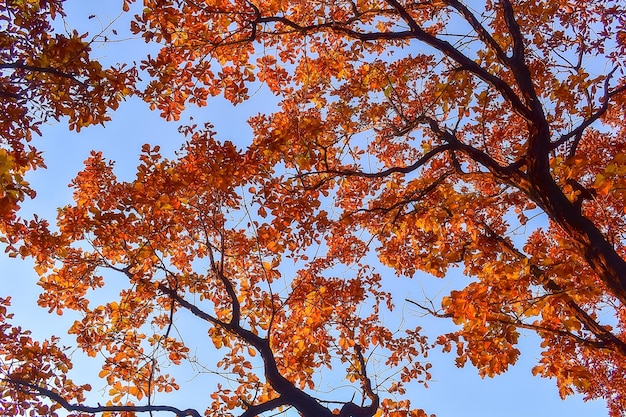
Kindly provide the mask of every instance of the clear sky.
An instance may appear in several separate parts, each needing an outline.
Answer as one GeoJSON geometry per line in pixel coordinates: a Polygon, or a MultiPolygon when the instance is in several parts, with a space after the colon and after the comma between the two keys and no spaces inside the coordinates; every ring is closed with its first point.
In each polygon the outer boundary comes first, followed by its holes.
{"type": "MultiPolygon", "coordinates": [[[[66,186],[80,169],[91,149],[101,150],[106,158],[116,161],[116,172],[121,179],[133,179],[141,144],[160,144],[165,155],[170,155],[181,146],[183,139],[176,131],[180,123],[187,123],[191,114],[197,122],[209,121],[214,124],[220,138],[231,140],[243,146],[250,141],[250,130],[245,122],[249,115],[271,108],[273,100],[261,92],[247,102],[235,108],[221,99],[212,100],[207,108],[186,113],[179,122],[167,123],[140,101],[134,98],[125,103],[112,116],[113,120],[104,127],[98,126],[85,129],[78,134],[71,132],[62,124],[49,124],[43,130],[43,137],[35,140],[34,145],[43,152],[48,169],[30,173],[28,178],[38,193],[37,199],[24,205],[22,216],[26,218],[34,212],[53,221],[57,208],[71,202],[71,190],[66,186]]],[[[433,379],[429,389],[417,388],[408,392],[413,404],[441,417],[462,417],[583,416],[607,416],[604,402],[583,402],[581,397],[573,396],[562,402],[553,381],[532,377],[531,369],[539,357],[538,339],[530,333],[523,333],[520,345],[522,355],[519,363],[504,375],[491,379],[481,379],[470,365],[463,369],[454,367],[454,356],[450,354],[436,354],[428,358],[433,364],[433,379]]],[[[36,336],[63,335],[72,319],[71,315],[61,318],[49,314],[35,305],[38,288],[35,284],[37,279],[28,262],[7,258],[0,254],[0,284],[2,296],[12,295],[16,322],[27,328],[32,328],[36,336]]],[[[105,23],[118,14],[119,2],[87,2],[80,0],[67,1],[68,22],[82,22],[92,26],[96,20],[105,23]],[[94,13],[99,19],[86,19],[94,13]]],[[[95,56],[106,60],[127,59],[140,59],[141,41],[126,41],[106,45],[96,50],[95,56]]],[[[177,406],[202,408],[209,404],[208,394],[195,379],[186,384],[181,384],[182,390],[173,398],[177,406]]],[[[451,325],[441,320],[423,317],[408,304],[394,314],[434,332],[442,332],[451,325]]],[[[408,281],[398,281],[394,290],[400,296],[399,301],[406,297],[421,299],[423,286],[432,291],[434,278],[423,277],[408,281]]],[[[91,383],[95,390],[91,398],[94,402],[103,402],[98,390],[101,386],[94,378],[99,370],[97,365],[83,360],[73,376],[78,383],[91,383]]],[[[453,277],[450,282],[437,280],[434,285],[449,288],[461,281],[462,277],[453,277]]],[[[168,403],[166,397],[158,397],[161,403],[168,403]]]]}

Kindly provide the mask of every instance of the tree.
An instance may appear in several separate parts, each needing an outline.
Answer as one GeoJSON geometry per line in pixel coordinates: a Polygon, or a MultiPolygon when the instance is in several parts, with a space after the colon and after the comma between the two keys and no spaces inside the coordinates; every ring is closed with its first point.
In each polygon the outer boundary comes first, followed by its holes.
{"type": "Polygon", "coordinates": [[[222,95],[236,104],[249,98],[250,87],[262,83],[281,100],[279,111],[250,118],[254,141],[245,151],[215,140],[209,126],[182,128],[189,141],[176,159],[168,160],[146,146],[134,182],[118,181],[102,156],[95,153],[75,181],[74,203],[60,210],[56,231],[36,218],[20,231],[20,255],[34,257],[44,290],[39,302],[51,311],[78,310],[85,316],[69,329],[87,355],[106,354],[101,375],[111,387],[111,403],[96,407],[81,406],[85,388],[63,379],[65,368],[51,369],[46,362],[68,362],[54,344],[32,342],[19,330],[4,323],[3,355],[14,355],[15,365],[4,367],[4,390],[19,399],[14,410],[35,406],[46,412],[43,397],[76,412],[166,410],[182,415],[199,413],[150,404],[152,392],[176,389],[176,382],[162,371],[164,364],[193,359],[188,346],[171,332],[176,315],[186,312],[205,322],[215,348],[225,352],[219,366],[238,381],[235,390],[217,387],[208,410],[216,414],[236,412],[247,417],[291,405],[303,415],[332,415],[331,404],[310,394],[318,371],[344,364],[345,378],[356,386],[360,399],[343,400],[336,412],[343,416],[424,415],[406,400],[392,401],[385,393],[403,394],[406,382],[429,379],[428,365],[420,361],[430,344],[417,328],[398,334],[381,320],[382,311],[394,305],[365,256],[373,252],[399,275],[412,277],[418,269],[440,277],[459,266],[469,278],[466,287],[436,300],[412,300],[427,313],[454,321],[459,329],[435,340],[446,351],[455,350],[459,367],[469,360],[483,377],[503,372],[518,359],[517,342],[521,328],[535,331],[543,340],[542,358],[533,373],[555,379],[562,397],[575,392],[607,400],[612,417],[626,410],[624,308],[626,300],[626,265],[624,249],[625,90],[626,9],[621,1],[544,1],[536,0],[469,2],[454,0],[407,2],[394,0],[332,1],[144,1],[130,30],[163,48],[140,64],[150,80],[140,95],[166,118],[177,120],[187,103],[205,105],[210,95],[222,95]],[[381,353],[399,374],[390,385],[373,385],[368,359],[381,353]],[[106,285],[121,290],[117,299],[91,303],[87,292],[106,285]],[[147,406],[124,402],[147,398],[147,406]]]}

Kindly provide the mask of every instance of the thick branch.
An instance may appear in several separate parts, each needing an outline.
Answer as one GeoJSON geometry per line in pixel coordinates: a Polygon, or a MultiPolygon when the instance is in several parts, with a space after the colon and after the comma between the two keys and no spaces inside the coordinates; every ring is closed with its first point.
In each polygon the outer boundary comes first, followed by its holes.
{"type": "Polygon", "coordinates": [[[17,100],[22,99],[22,96],[16,93],[0,90],[0,97],[5,97],[11,99],[17,100]]]}
{"type": "MultiPolygon", "coordinates": [[[[264,364],[264,373],[268,383],[280,395],[279,399],[248,407],[255,411],[251,411],[246,415],[254,415],[253,412],[259,413],[283,405],[292,405],[305,417],[333,417],[332,411],[321,405],[318,400],[298,388],[281,374],[268,338],[264,338],[241,326],[239,319],[226,322],[220,320],[204,311],[188,301],[175,290],[162,283],[157,283],[158,290],[168,296],[179,305],[187,310],[197,317],[222,329],[239,338],[259,352],[264,364]],[[275,407],[265,408],[275,405],[275,407]]],[[[372,406],[366,407],[355,406],[350,408],[350,413],[345,417],[370,417],[374,415],[378,406],[372,411],[372,406]]],[[[212,258],[212,266],[221,279],[227,286],[227,291],[232,298],[237,299],[234,288],[224,273],[223,268],[219,267],[212,258]]],[[[122,269],[109,265],[108,267],[123,273],[130,279],[134,278],[128,267],[122,269]]],[[[239,304],[237,300],[237,304],[233,302],[233,308],[239,309],[239,304]]],[[[236,316],[233,311],[233,318],[236,316]]]]}
{"type": "Polygon", "coordinates": [[[305,417],[322,416],[332,417],[332,412],[322,405],[314,398],[297,388],[280,373],[274,354],[267,339],[263,338],[233,322],[227,323],[223,322],[208,314],[189,302],[179,295],[173,290],[162,284],[159,284],[158,289],[174,298],[180,305],[198,317],[219,327],[240,338],[250,345],[257,349],[260,354],[264,364],[265,377],[274,390],[279,393],[283,401],[283,405],[287,404],[292,405],[305,417]]]}
{"type": "Polygon", "coordinates": [[[393,167],[377,172],[364,172],[353,170],[324,170],[315,174],[325,173],[346,176],[353,176],[367,178],[383,178],[395,173],[408,174],[423,166],[430,160],[439,154],[451,150],[458,150],[476,162],[482,165],[501,182],[515,186],[525,192],[528,190],[527,181],[524,173],[519,169],[526,163],[521,160],[506,166],[501,165],[487,154],[472,146],[462,142],[451,132],[441,127],[438,121],[432,118],[426,116],[422,116],[420,121],[428,125],[435,136],[437,136],[444,144],[437,146],[426,153],[411,165],[400,167],[393,167]]]}
{"type": "Polygon", "coordinates": [[[526,102],[533,114],[530,120],[534,123],[541,122],[545,122],[545,117],[541,103],[538,98],[534,87],[532,75],[525,61],[525,51],[523,35],[519,26],[515,18],[515,14],[512,6],[510,0],[500,0],[503,9],[504,19],[513,41],[513,50],[509,67],[512,71],[518,86],[526,102]]]}
{"type": "Polygon", "coordinates": [[[598,275],[616,298],[626,305],[626,262],[591,220],[580,213],[576,204],[569,201],[560,187],[551,176],[548,163],[549,140],[545,140],[540,137],[549,137],[549,133],[542,123],[539,131],[532,132],[529,155],[525,158],[507,166],[502,166],[483,152],[458,140],[454,134],[441,128],[435,120],[430,119],[431,130],[442,140],[453,145],[453,149],[459,150],[488,169],[494,176],[496,180],[514,187],[523,192],[569,235],[572,241],[591,267],[598,275]],[[524,165],[528,168],[526,174],[519,169],[524,165]]]}
{"type": "Polygon", "coordinates": [[[521,160],[505,166],[500,165],[497,161],[484,152],[459,140],[455,134],[441,127],[435,119],[427,118],[427,122],[432,132],[440,139],[450,145],[452,149],[457,150],[466,155],[471,159],[483,166],[501,182],[515,186],[523,191],[526,190],[521,186],[527,183],[524,173],[519,169],[526,163],[521,160]]]}
{"type": "Polygon", "coordinates": [[[252,405],[248,405],[248,407],[243,414],[240,415],[240,417],[255,417],[263,413],[277,408],[282,406],[289,405],[283,397],[278,397],[260,404],[252,405]]]}
{"type": "Polygon", "coordinates": [[[487,316],[486,321],[497,322],[503,324],[534,331],[538,333],[547,333],[572,339],[580,345],[596,348],[607,348],[609,347],[607,342],[602,340],[591,340],[576,335],[568,331],[550,328],[533,324],[526,323],[519,320],[511,320],[509,316],[501,317],[491,317],[487,316]]]}
{"type": "MultiPolygon", "coordinates": [[[[592,221],[581,214],[576,204],[569,201],[551,175],[549,164],[549,153],[553,147],[550,138],[550,128],[533,87],[530,72],[524,62],[523,37],[515,20],[512,6],[509,0],[501,0],[506,21],[514,41],[514,72],[517,82],[533,113],[529,121],[528,150],[526,160],[529,186],[517,188],[523,189],[545,212],[548,216],[566,232],[585,259],[611,291],[622,303],[626,305],[626,261],[616,252],[614,247],[592,221]]],[[[586,127],[584,123],[579,131],[581,135],[586,127]]]]}
{"type": "Polygon", "coordinates": [[[531,172],[529,167],[530,186],[526,191],[530,197],[549,217],[553,221],[569,235],[571,244],[580,253],[606,286],[612,295],[619,299],[622,304],[626,306],[626,262],[615,249],[611,242],[609,242],[593,221],[581,213],[579,207],[580,202],[570,202],[560,186],[555,182],[548,169],[542,176],[538,171],[531,172]]]}
{"type": "MultiPolygon", "coordinates": [[[[608,343],[602,340],[592,340],[583,338],[564,330],[544,327],[533,324],[525,323],[520,320],[514,319],[504,314],[498,316],[492,315],[486,315],[484,319],[488,322],[496,322],[520,328],[531,330],[538,332],[548,333],[570,338],[574,340],[579,344],[596,348],[609,348],[608,343]]],[[[430,307],[425,306],[413,300],[406,299],[406,301],[416,306],[430,315],[437,318],[451,318],[455,315],[451,313],[443,313],[430,307]]]]}
{"type": "Polygon", "coordinates": [[[339,414],[340,417],[371,417],[377,412],[380,402],[379,396],[373,392],[371,381],[367,375],[365,360],[362,353],[362,347],[356,343],[355,348],[360,368],[360,373],[363,379],[363,389],[365,393],[371,400],[371,404],[365,407],[356,405],[352,402],[349,402],[343,405],[339,414]]]}

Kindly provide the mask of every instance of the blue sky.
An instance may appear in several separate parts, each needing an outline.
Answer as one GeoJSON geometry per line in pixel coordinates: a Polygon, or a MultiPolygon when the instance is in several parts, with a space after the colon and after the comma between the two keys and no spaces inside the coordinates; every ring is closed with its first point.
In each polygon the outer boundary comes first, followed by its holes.
{"type": "MultiPolygon", "coordinates": [[[[246,121],[250,115],[272,107],[274,100],[260,92],[249,101],[236,107],[218,98],[210,101],[208,108],[186,112],[179,122],[167,123],[138,99],[127,100],[112,116],[113,120],[104,127],[96,126],[85,129],[78,134],[68,131],[63,123],[46,125],[43,130],[43,137],[35,139],[34,145],[43,152],[48,169],[30,173],[28,179],[39,194],[37,199],[24,205],[22,216],[27,217],[34,212],[53,221],[57,207],[71,203],[71,190],[67,185],[80,169],[92,149],[103,151],[105,157],[116,161],[116,172],[121,179],[133,179],[141,146],[145,143],[161,146],[165,155],[170,155],[181,146],[184,138],[176,132],[180,123],[187,123],[191,114],[197,122],[210,121],[215,125],[219,138],[231,140],[243,146],[252,139],[246,121]]],[[[539,357],[538,339],[530,333],[523,333],[520,345],[522,355],[519,363],[507,373],[492,379],[481,379],[470,365],[463,369],[454,367],[454,356],[449,354],[434,354],[428,358],[433,364],[433,379],[429,389],[417,388],[408,392],[413,404],[441,417],[558,416],[605,416],[607,412],[603,402],[583,402],[581,397],[573,396],[562,402],[553,381],[532,377],[531,369],[539,357]]],[[[71,314],[63,317],[49,315],[35,304],[38,291],[37,278],[28,261],[9,259],[0,254],[2,296],[12,295],[16,322],[26,328],[33,328],[35,336],[64,335],[73,320],[71,314]]],[[[98,20],[104,23],[117,16],[120,2],[108,2],[106,6],[92,2],[71,0],[67,2],[68,23],[81,22],[87,27],[98,20]],[[86,19],[90,14],[96,14],[98,19],[86,19]]],[[[463,277],[453,276],[447,282],[428,277],[397,281],[392,290],[402,299],[406,297],[420,300],[423,287],[435,292],[437,286],[449,289],[463,281],[463,277]]],[[[203,391],[200,378],[181,385],[182,390],[171,399],[175,406],[204,408],[209,402],[208,393],[203,391]]],[[[94,55],[106,61],[116,60],[119,55],[125,59],[138,59],[137,51],[142,49],[142,41],[126,41],[108,44],[96,49],[94,55]]],[[[450,328],[450,323],[437,319],[423,317],[407,305],[396,311],[390,320],[404,319],[411,326],[422,325],[434,333],[450,328]]],[[[94,402],[103,402],[98,389],[102,386],[94,379],[99,370],[97,364],[80,359],[80,369],[73,374],[77,383],[93,383],[94,392],[91,398],[94,402]]],[[[169,403],[167,397],[157,397],[157,403],[169,403]]],[[[125,24],[121,19],[117,24],[119,29],[125,24]]],[[[192,377],[186,373],[181,382],[192,377]]]]}

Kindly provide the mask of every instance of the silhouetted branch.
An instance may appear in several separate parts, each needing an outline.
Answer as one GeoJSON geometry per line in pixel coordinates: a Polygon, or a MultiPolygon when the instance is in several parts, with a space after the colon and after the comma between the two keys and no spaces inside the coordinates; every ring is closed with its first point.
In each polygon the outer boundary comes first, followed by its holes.
{"type": "Polygon", "coordinates": [[[94,413],[115,412],[138,412],[136,413],[146,412],[161,411],[173,413],[178,417],[192,416],[193,417],[203,417],[197,410],[191,408],[183,410],[172,406],[162,405],[133,405],[89,406],[81,404],[72,404],[59,394],[49,389],[41,387],[25,381],[10,379],[2,379],[3,382],[32,390],[35,394],[44,396],[57,403],[66,410],[72,412],[94,413]]]}
{"type": "Polygon", "coordinates": [[[314,174],[332,174],[344,176],[351,176],[367,178],[383,178],[395,173],[407,174],[426,164],[430,159],[443,152],[452,148],[451,144],[443,144],[445,145],[438,146],[432,149],[412,164],[404,167],[393,167],[377,172],[370,173],[353,170],[327,170],[316,172],[314,174]]]}
{"type": "Polygon", "coordinates": [[[289,405],[283,397],[278,397],[260,404],[252,405],[248,405],[248,407],[243,414],[240,415],[240,417],[254,417],[268,411],[272,410],[281,406],[289,405]]]}
{"type": "Polygon", "coordinates": [[[0,63],[0,69],[20,69],[35,72],[47,73],[72,80],[74,82],[83,86],[83,87],[87,87],[87,84],[79,80],[74,76],[72,75],[57,69],[49,67],[42,67],[30,65],[19,62],[13,63],[0,63]]]}
{"type": "Polygon", "coordinates": [[[568,154],[568,158],[572,158],[575,154],[579,143],[585,130],[592,124],[605,114],[609,107],[611,97],[623,92],[626,91],[626,84],[611,91],[609,89],[609,84],[612,77],[618,68],[614,67],[607,75],[604,81],[604,94],[602,99],[602,103],[599,109],[585,119],[575,128],[569,132],[562,135],[559,139],[552,143],[551,149],[555,149],[574,137],[574,141],[570,147],[568,154]]]}

